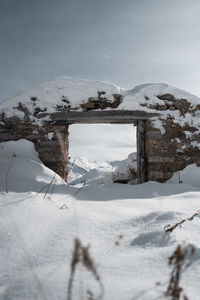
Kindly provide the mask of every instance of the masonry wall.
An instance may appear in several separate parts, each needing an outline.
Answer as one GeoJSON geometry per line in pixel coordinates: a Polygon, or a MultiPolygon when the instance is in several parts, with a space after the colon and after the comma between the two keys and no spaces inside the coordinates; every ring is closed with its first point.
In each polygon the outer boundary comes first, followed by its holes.
{"type": "Polygon", "coordinates": [[[35,148],[38,153],[40,160],[48,167],[60,175],[63,179],[67,181],[68,169],[68,145],[69,147],[68,138],[68,126],[50,126],[46,125],[38,126],[24,120],[17,120],[15,117],[7,119],[1,119],[0,126],[0,142],[7,142],[7,141],[23,139],[24,138],[34,143],[35,148]]]}
{"type": "Polygon", "coordinates": [[[157,128],[153,125],[152,121],[146,121],[146,134],[145,141],[146,151],[147,173],[147,180],[151,180],[161,182],[165,181],[172,177],[173,173],[183,170],[187,166],[194,163],[198,166],[200,166],[200,150],[195,144],[200,142],[200,135],[198,134],[194,135],[195,129],[191,127],[182,127],[176,124],[169,118],[168,120],[165,120],[165,132],[164,134],[157,128]],[[185,131],[193,133],[189,138],[185,131]]]}
{"type": "MultiPolygon", "coordinates": [[[[155,119],[144,120],[137,121],[138,133],[138,153],[140,153],[137,160],[140,167],[137,173],[141,179],[138,183],[150,180],[163,182],[172,177],[173,173],[183,170],[187,166],[194,163],[200,167],[200,104],[193,105],[187,99],[177,99],[172,95],[167,94],[163,95],[157,95],[158,103],[152,102],[150,98],[145,97],[144,103],[139,103],[144,110],[148,110],[148,115],[155,112],[160,114],[155,123],[155,119]],[[196,120],[192,126],[194,117],[196,120]]],[[[15,116],[10,118],[6,117],[5,113],[0,114],[0,142],[20,139],[25,138],[33,142],[42,162],[57,173],[67,181],[68,169],[68,148],[69,144],[68,139],[68,126],[53,126],[51,122],[45,121],[45,117],[49,113],[45,110],[44,118],[42,122],[38,113],[44,112],[38,108],[32,113],[20,103],[16,108],[24,113],[22,120],[15,116]]],[[[122,100],[121,95],[114,95],[114,102],[109,102],[106,98],[102,98],[102,91],[98,99],[91,99],[82,105],[82,109],[87,111],[109,107],[114,110],[122,100]]],[[[66,108],[59,107],[59,111],[65,112],[66,108]]]]}

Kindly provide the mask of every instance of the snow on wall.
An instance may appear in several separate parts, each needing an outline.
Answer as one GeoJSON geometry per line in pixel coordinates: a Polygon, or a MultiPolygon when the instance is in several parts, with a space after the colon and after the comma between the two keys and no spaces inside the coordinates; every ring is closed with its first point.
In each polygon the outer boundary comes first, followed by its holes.
{"type": "MultiPolygon", "coordinates": [[[[25,93],[16,97],[7,100],[0,104],[0,114],[4,114],[8,117],[16,116],[19,118],[24,118],[26,112],[24,112],[24,107],[26,107],[29,113],[30,121],[35,121],[39,112],[46,112],[51,113],[60,110],[85,110],[82,106],[84,103],[88,103],[88,101],[98,101],[98,100],[111,102],[115,101],[115,95],[119,95],[121,96],[120,100],[115,109],[120,110],[138,110],[150,112],[157,112],[157,110],[162,110],[162,119],[166,118],[170,115],[174,120],[175,123],[179,123],[182,127],[187,122],[190,126],[194,126],[200,129],[200,98],[199,98],[184,91],[163,83],[155,84],[146,84],[138,86],[130,90],[123,89],[113,84],[97,81],[92,81],[80,79],[76,79],[69,77],[59,77],[54,80],[44,83],[25,93]],[[190,105],[190,110],[194,110],[198,106],[198,112],[192,114],[188,113],[181,115],[179,109],[163,109],[164,100],[158,97],[160,95],[173,95],[177,102],[186,99],[190,105]]],[[[162,132],[164,133],[164,128],[162,128],[162,124],[159,124],[162,132]]],[[[158,121],[155,121],[155,128],[158,124],[158,121]]],[[[107,110],[112,109],[111,107],[106,107],[107,110]]]]}
{"type": "Polygon", "coordinates": [[[120,88],[112,84],[97,81],[93,81],[70,78],[71,77],[60,77],[53,80],[39,85],[33,89],[23,94],[13,98],[7,100],[0,104],[0,113],[4,112],[7,116],[11,117],[14,114],[20,118],[24,116],[24,112],[14,109],[21,103],[28,108],[33,116],[35,112],[35,107],[39,107],[41,110],[49,112],[49,113],[57,111],[58,106],[70,106],[71,109],[80,109],[80,104],[86,102],[90,98],[98,98],[98,91],[104,91],[107,99],[113,100],[113,94],[120,93],[120,88]]]}

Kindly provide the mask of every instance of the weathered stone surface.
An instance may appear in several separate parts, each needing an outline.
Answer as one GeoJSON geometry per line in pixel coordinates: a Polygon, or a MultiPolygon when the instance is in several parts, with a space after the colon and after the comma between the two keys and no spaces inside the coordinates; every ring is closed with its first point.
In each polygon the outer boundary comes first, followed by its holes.
{"type": "MultiPolygon", "coordinates": [[[[81,108],[85,111],[100,109],[102,110],[109,107],[114,109],[118,107],[119,106],[121,102],[121,98],[119,97],[120,98],[115,98],[113,101],[107,100],[106,98],[94,99],[89,99],[88,102],[81,104],[81,108]]],[[[114,96],[116,97],[116,95],[114,96]]]]}
{"type": "Polygon", "coordinates": [[[153,156],[151,157],[150,155],[148,158],[148,162],[151,163],[155,162],[158,163],[164,163],[168,162],[170,163],[175,161],[175,158],[173,157],[169,157],[153,156]]]}
{"type": "Polygon", "coordinates": [[[162,95],[158,95],[157,97],[161,100],[173,101],[174,100],[174,96],[170,94],[166,94],[162,95]]]}
{"type": "MultiPolygon", "coordinates": [[[[155,180],[160,182],[164,182],[171,177],[173,173],[184,169],[187,165],[195,163],[200,167],[200,149],[196,146],[196,143],[200,143],[200,139],[199,128],[190,126],[185,121],[185,124],[181,125],[174,121],[174,120],[170,115],[166,118],[160,118],[161,123],[165,130],[163,135],[159,129],[160,128],[155,128],[155,126],[151,120],[148,120],[146,126],[147,133],[146,134],[146,145],[147,167],[147,174],[148,180],[155,180]]],[[[157,97],[165,102],[165,108],[171,110],[179,110],[181,115],[188,113],[194,116],[194,111],[199,110],[198,106],[192,110],[189,102],[185,99],[176,100],[172,95],[167,94],[157,97]],[[169,101],[173,101],[173,106],[169,106],[169,101]]],[[[156,110],[163,110],[163,108],[157,106],[156,110]]]]}
{"type": "Polygon", "coordinates": [[[173,173],[171,172],[158,171],[150,170],[148,174],[149,177],[147,178],[152,181],[164,182],[172,177],[173,173]]]}
{"type": "MultiPolygon", "coordinates": [[[[38,152],[39,157],[44,164],[53,170],[63,178],[67,181],[68,167],[68,125],[57,127],[46,125],[45,123],[42,125],[36,125],[31,123],[29,117],[25,116],[24,118],[24,122],[16,120],[15,118],[11,118],[7,119],[5,123],[0,125],[0,142],[4,142],[12,140],[18,140],[24,138],[34,143],[36,151],[38,152]],[[54,133],[51,140],[48,137],[48,133],[54,133]],[[61,142],[58,138],[56,132],[61,136],[61,142]],[[62,153],[62,146],[63,144],[64,153],[62,153]]],[[[27,112],[26,110],[23,111],[27,112]]]]}

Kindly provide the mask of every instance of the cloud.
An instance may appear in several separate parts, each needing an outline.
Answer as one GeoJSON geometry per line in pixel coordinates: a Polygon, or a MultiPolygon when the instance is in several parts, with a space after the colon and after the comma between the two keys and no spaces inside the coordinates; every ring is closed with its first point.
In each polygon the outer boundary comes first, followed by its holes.
{"type": "Polygon", "coordinates": [[[110,59],[112,57],[108,54],[104,54],[105,59],[110,59]]]}

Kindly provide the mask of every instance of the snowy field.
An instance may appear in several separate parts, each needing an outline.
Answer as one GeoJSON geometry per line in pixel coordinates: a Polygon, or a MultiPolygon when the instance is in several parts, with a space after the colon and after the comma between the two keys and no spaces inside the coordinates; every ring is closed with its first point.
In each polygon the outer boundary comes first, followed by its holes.
{"type": "MultiPolygon", "coordinates": [[[[113,165],[106,162],[92,163],[85,159],[79,157],[74,165],[70,175],[71,184],[67,185],[52,171],[43,165],[38,158],[31,143],[25,140],[0,144],[0,285],[0,299],[11,300],[53,299],[66,300],[74,241],[78,237],[84,246],[90,243],[90,252],[103,285],[103,299],[107,300],[166,299],[165,294],[169,281],[171,269],[168,265],[168,258],[174,251],[178,244],[195,246],[195,253],[191,258],[187,258],[190,265],[183,271],[180,284],[189,299],[199,300],[200,264],[200,221],[198,217],[186,222],[171,233],[165,233],[164,228],[168,224],[172,225],[194,214],[200,207],[200,169],[193,165],[188,167],[180,174],[181,184],[177,174],[168,182],[164,184],[153,182],[137,185],[112,184],[112,177],[113,165]],[[86,184],[81,183],[83,175],[86,184]]],[[[72,293],[72,299],[96,299],[101,292],[99,283],[85,267],[79,264],[75,272],[72,293]]]]}

